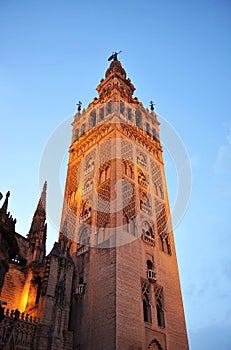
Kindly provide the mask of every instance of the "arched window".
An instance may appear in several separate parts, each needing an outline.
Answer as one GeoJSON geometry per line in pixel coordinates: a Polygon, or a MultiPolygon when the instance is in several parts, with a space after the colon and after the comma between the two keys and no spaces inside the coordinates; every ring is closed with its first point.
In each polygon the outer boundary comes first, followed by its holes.
{"type": "Polygon", "coordinates": [[[151,136],[150,128],[150,124],[146,122],[146,130],[147,134],[151,136]]]}
{"type": "Polygon", "coordinates": [[[148,349],[151,350],[162,350],[162,348],[159,342],[155,337],[149,344],[148,349]]]}
{"type": "Polygon", "coordinates": [[[106,110],[107,114],[111,114],[112,110],[112,103],[110,102],[108,102],[106,106],[106,110]]]}
{"type": "Polygon", "coordinates": [[[151,306],[150,304],[147,296],[144,296],[143,301],[143,310],[144,322],[151,323],[152,323],[151,310],[151,306]]]}
{"type": "Polygon", "coordinates": [[[131,108],[127,108],[127,114],[128,120],[132,121],[132,112],[131,108]]]}
{"type": "Polygon", "coordinates": [[[156,305],[157,321],[158,326],[163,328],[165,327],[164,310],[164,305],[163,303],[164,299],[163,292],[163,288],[159,286],[156,285],[154,288],[155,300],[156,305]]]}
{"type": "Polygon", "coordinates": [[[123,114],[125,109],[125,107],[124,102],[120,102],[120,113],[123,114]]]}
{"type": "Polygon", "coordinates": [[[152,270],[153,270],[153,264],[151,260],[147,260],[147,269],[152,270]]]}
{"type": "Polygon", "coordinates": [[[155,238],[154,233],[150,225],[147,221],[144,221],[142,225],[142,239],[147,242],[151,244],[152,245],[156,244],[155,243],[155,238]]]}
{"type": "Polygon", "coordinates": [[[110,166],[107,166],[107,167],[101,170],[99,175],[99,179],[98,183],[101,184],[105,181],[109,179],[110,179],[111,173],[111,171],[110,166]]]}
{"type": "Polygon", "coordinates": [[[141,127],[142,125],[142,115],[140,111],[138,110],[137,109],[135,113],[136,119],[136,125],[137,127],[141,127]]]}
{"type": "Polygon", "coordinates": [[[170,256],[172,254],[171,249],[170,240],[169,242],[169,237],[168,237],[164,240],[166,240],[167,252],[170,256]]]}
{"type": "Polygon", "coordinates": [[[104,119],[104,108],[102,108],[104,107],[100,108],[99,113],[99,117],[100,121],[104,119]]]}
{"type": "Polygon", "coordinates": [[[134,174],[133,170],[132,165],[125,161],[122,164],[122,170],[124,174],[132,179],[134,178],[134,174]]]}
{"type": "Polygon", "coordinates": [[[96,111],[94,110],[92,110],[90,114],[90,116],[89,123],[90,127],[94,127],[96,124],[96,111]]]}
{"type": "Polygon", "coordinates": [[[157,299],[156,304],[157,320],[157,322],[158,326],[163,328],[165,327],[164,312],[162,303],[160,299],[157,299]]]}

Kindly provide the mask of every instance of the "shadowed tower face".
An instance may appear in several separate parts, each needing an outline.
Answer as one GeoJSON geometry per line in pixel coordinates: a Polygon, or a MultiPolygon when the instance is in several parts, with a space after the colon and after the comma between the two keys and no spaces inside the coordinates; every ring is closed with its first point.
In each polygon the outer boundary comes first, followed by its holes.
{"type": "Polygon", "coordinates": [[[132,96],[135,89],[117,57],[111,63],[97,89],[98,95],[89,105],[86,110],[81,111],[80,104],[74,119],[66,184],[61,227],[62,236],[66,235],[73,242],[70,249],[75,268],[70,326],[74,333],[74,349],[94,350],[125,349],[153,349],[186,350],[188,346],[184,315],[173,235],[172,231],[159,132],[159,122],[152,104],[151,111],[145,109],[140,101],[132,96]]]}

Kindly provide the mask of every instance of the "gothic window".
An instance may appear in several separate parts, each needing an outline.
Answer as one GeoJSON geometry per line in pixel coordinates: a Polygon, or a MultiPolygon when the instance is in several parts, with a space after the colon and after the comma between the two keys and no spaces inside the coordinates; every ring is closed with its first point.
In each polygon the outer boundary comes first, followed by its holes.
{"type": "Polygon", "coordinates": [[[162,348],[159,342],[155,337],[149,344],[148,349],[151,350],[162,350],[162,348]]]}
{"type": "Polygon", "coordinates": [[[153,270],[153,264],[151,260],[147,260],[147,269],[153,270]]]}
{"type": "Polygon", "coordinates": [[[120,102],[120,113],[123,114],[125,109],[125,106],[123,102],[120,102]]]}
{"type": "Polygon", "coordinates": [[[155,128],[152,128],[152,136],[154,140],[158,141],[158,134],[155,128]]]}
{"type": "Polygon", "coordinates": [[[124,174],[132,179],[134,178],[134,174],[132,166],[129,164],[127,163],[129,162],[123,162],[122,164],[123,172],[124,174]]]}
{"type": "Polygon", "coordinates": [[[100,121],[104,119],[104,108],[102,108],[104,107],[100,108],[99,113],[99,117],[100,121]]]}
{"type": "Polygon", "coordinates": [[[127,112],[128,120],[132,121],[132,112],[131,108],[127,108],[127,112]]]}
{"type": "Polygon", "coordinates": [[[161,250],[164,251],[165,251],[165,244],[164,240],[162,236],[160,236],[160,240],[161,250]]]}
{"type": "Polygon", "coordinates": [[[94,110],[92,110],[90,114],[90,120],[89,121],[90,127],[94,127],[96,124],[96,111],[94,110]]]}
{"type": "Polygon", "coordinates": [[[112,110],[112,103],[110,102],[108,102],[106,106],[106,110],[107,114],[111,114],[112,110]]]}
{"type": "Polygon", "coordinates": [[[151,306],[149,302],[148,298],[144,298],[143,301],[143,308],[144,322],[151,323],[152,323],[151,312],[151,306]]]}
{"type": "Polygon", "coordinates": [[[135,113],[136,119],[136,126],[138,127],[142,127],[142,115],[140,111],[138,110],[137,109],[135,113]]]}
{"type": "Polygon", "coordinates": [[[159,327],[164,328],[165,326],[164,309],[164,303],[163,292],[163,288],[158,286],[157,285],[154,289],[155,297],[156,309],[157,319],[157,323],[159,327]]]}
{"type": "Polygon", "coordinates": [[[99,175],[99,184],[101,184],[110,178],[110,166],[105,167],[107,168],[102,169],[99,175]]]}
{"type": "Polygon", "coordinates": [[[153,230],[150,225],[147,221],[144,221],[142,225],[142,237],[143,241],[147,242],[148,243],[153,246],[155,245],[155,238],[153,230]]]}
{"type": "Polygon", "coordinates": [[[151,307],[150,300],[150,286],[148,282],[142,281],[141,284],[142,297],[143,311],[144,322],[151,323],[152,323],[151,307]]]}
{"type": "Polygon", "coordinates": [[[126,232],[130,233],[131,234],[136,237],[137,235],[136,225],[135,222],[134,218],[130,219],[129,218],[127,215],[124,215],[123,218],[123,224],[125,228],[126,232]]]}
{"type": "Polygon", "coordinates": [[[166,239],[167,251],[167,252],[170,256],[172,254],[171,249],[170,240],[169,242],[169,237],[167,237],[166,239]]]}
{"type": "Polygon", "coordinates": [[[150,128],[150,124],[146,122],[146,130],[147,134],[151,136],[150,128]]]}
{"type": "Polygon", "coordinates": [[[165,326],[164,317],[164,313],[162,304],[160,300],[158,300],[156,304],[157,318],[157,320],[158,326],[164,328],[165,326]]]}

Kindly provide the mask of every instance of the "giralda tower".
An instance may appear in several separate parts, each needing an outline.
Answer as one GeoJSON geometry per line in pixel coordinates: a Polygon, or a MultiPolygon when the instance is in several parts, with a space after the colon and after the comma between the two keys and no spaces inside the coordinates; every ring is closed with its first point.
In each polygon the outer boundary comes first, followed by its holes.
{"type": "Polygon", "coordinates": [[[96,350],[140,350],[149,349],[188,350],[188,345],[181,291],[170,215],[159,131],[159,121],[152,105],[149,112],[133,94],[135,89],[115,53],[112,57],[112,61],[97,89],[98,95],[83,112],[79,107],[74,119],[67,175],[62,218],[60,240],[68,238],[70,253],[74,263],[74,273],[69,327],[74,333],[73,349],[96,350]]]}

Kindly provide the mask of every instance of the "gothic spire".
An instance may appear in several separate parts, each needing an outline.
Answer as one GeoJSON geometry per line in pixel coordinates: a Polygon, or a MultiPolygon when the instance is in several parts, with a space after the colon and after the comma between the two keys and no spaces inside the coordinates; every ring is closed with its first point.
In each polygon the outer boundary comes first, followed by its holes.
{"type": "Polygon", "coordinates": [[[33,253],[33,257],[32,260],[38,262],[36,263],[41,263],[43,260],[45,256],[46,246],[46,239],[47,225],[45,221],[46,221],[46,196],[47,182],[45,182],[43,188],[40,198],[38,202],[37,207],[34,213],[31,225],[28,236],[28,240],[30,241],[31,252],[33,253]]]}
{"type": "Polygon", "coordinates": [[[6,194],[6,197],[2,206],[1,209],[2,212],[6,213],[8,208],[8,199],[10,196],[10,192],[9,190],[6,194]]]}

